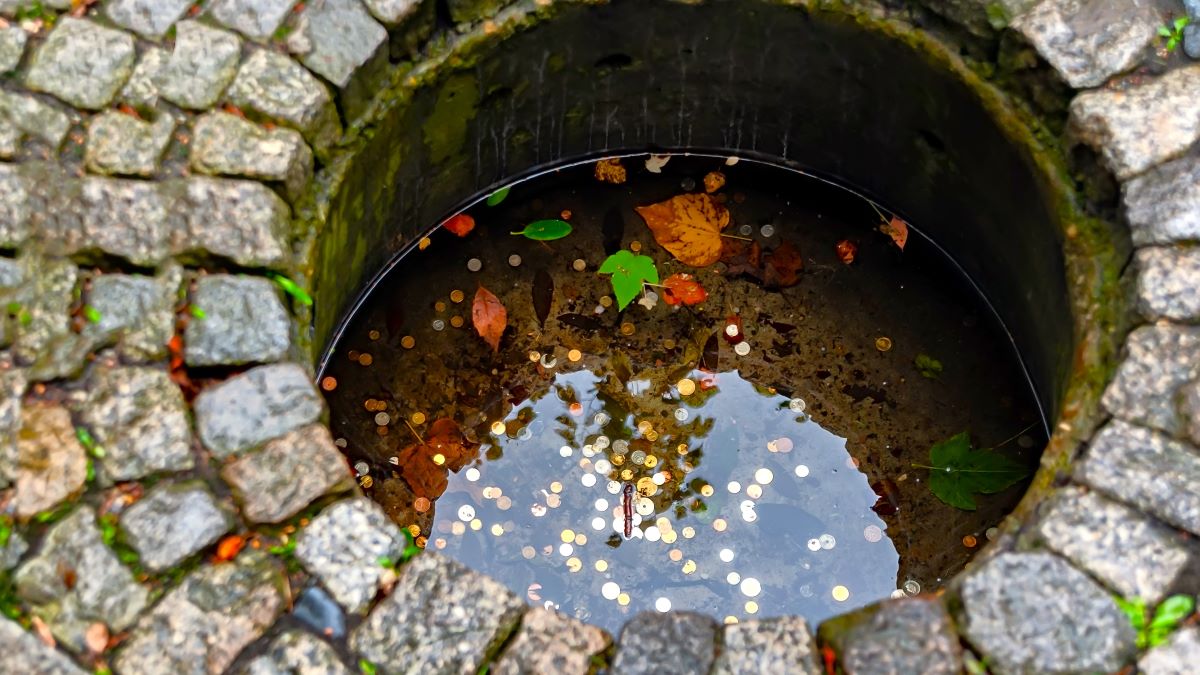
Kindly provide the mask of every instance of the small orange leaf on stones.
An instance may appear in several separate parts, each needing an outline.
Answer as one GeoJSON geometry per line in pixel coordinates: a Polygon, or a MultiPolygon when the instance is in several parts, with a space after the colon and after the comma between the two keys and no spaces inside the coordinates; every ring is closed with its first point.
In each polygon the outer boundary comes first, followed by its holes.
{"type": "Polygon", "coordinates": [[[594,171],[595,178],[599,181],[614,184],[623,184],[627,178],[627,173],[619,158],[608,158],[597,161],[594,171]]]}
{"type": "Polygon", "coordinates": [[[216,561],[221,562],[226,562],[234,559],[245,545],[245,538],[239,535],[229,535],[222,539],[217,546],[215,557],[216,561]]]}
{"type": "Polygon", "coordinates": [[[657,242],[683,263],[698,267],[708,266],[718,261],[722,251],[721,231],[730,224],[729,211],[707,194],[685,194],[676,196],[666,201],[635,208],[653,234],[657,242]]]}

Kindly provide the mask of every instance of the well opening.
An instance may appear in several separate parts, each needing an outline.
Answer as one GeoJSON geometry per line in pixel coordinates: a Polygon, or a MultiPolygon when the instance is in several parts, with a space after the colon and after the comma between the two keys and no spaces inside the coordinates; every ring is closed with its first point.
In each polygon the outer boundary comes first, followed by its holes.
{"type": "MultiPolygon", "coordinates": [[[[1045,485],[1085,425],[1103,376],[1108,339],[1082,320],[1104,291],[1112,247],[1105,230],[1088,225],[1053,153],[1036,142],[1027,119],[938,42],[920,31],[839,11],[816,11],[766,2],[704,4],[617,2],[610,5],[565,5],[455,45],[438,65],[413,72],[392,91],[381,93],[359,139],[334,166],[339,180],[329,184],[329,220],[317,239],[315,344],[324,346],[320,370],[343,353],[348,320],[394,267],[421,266],[421,258],[405,256],[440,222],[490,194],[550,168],[624,154],[635,167],[650,153],[704,152],[770,162],[847,186],[907,220],[962,270],[961,285],[975,285],[1004,327],[1042,410],[1042,422],[1056,431],[1035,486],[1045,485]],[[1082,422],[1073,427],[1055,427],[1065,410],[1082,422]]],[[[429,305],[435,298],[403,297],[396,304],[429,305]]]]}

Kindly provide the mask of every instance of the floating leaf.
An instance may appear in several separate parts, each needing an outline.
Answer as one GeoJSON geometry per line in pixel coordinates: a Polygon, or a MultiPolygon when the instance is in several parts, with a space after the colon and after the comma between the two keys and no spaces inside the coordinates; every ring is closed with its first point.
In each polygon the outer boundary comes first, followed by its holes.
{"type": "Polygon", "coordinates": [[[635,208],[652,232],[657,242],[683,263],[698,267],[707,266],[719,261],[722,250],[721,231],[730,224],[729,211],[707,194],[685,194],[676,196],[666,201],[635,208]]]}
{"type": "Polygon", "coordinates": [[[707,293],[691,274],[679,273],[668,277],[662,282],[665,288],[662,296],[667,305],[694,305],[702,302],[708,298],[707,293]]]}
{"type": "Polygon", "coordinates": [[[532,240],[543,241],[548,241],[560,239],[570,234],[573,228],[567,221],[556,219],[545,219],[529,223],[523,230],[509,233],[513,235],[522,235],[532,240]]]}
{"type": "Polygon", "coordinates": [[[496,206],[503,202],[509,194],[510,190],[510,185],[497,190],[490,195],[488,197],[486,201],[487,206],[491,207],[496,206]]]}
{"type": "Polygon", "coordinates": [[[532,290],[532,303],[539,322],[543,327],[551,309],[554,291],[554,282],[550,274],[544,268],[539,268],[534,275],[532,290]]]}
{"type": "Polygon", "coordinates": [[[839,260],[844,264],[849,265],[853,263],[856,257],[857,251],[857,246],[852,242],[848,240],[839,240],[835,247],[835,252],[839,260]]]}
{"type": "Polygon", "coordinates": [[[311,306],[313,301],[310,295],[290,278],[277,274],[270,274],[272,280],[286,293],[305,306],[311,306]]]}
{"type": "Polygon", "coordinates": [[[507,312],[504,306],[498,298],[480,284],[472,305],[472,319],[474,327],[480,336],[492,347],[494,352],[498,351],[501,337],[507,325],[507,312]]]}
{"type": "Polygon", "coordinates": [[[443,224],[443,228],[453,233],[459,237],[466,237],[475,227],[475,221],[473,217],[465,213],[459,213],[445,221],[443,224]]]}
{"type": "Polygon", "coordinates": [[[703,345],[700,362],[700,369],[713,373],[718,372],[720,343],[718,336],[720,332],[713,332],[707,339],[703,345]]]}
{"type": "Polygon", "coordinates": [[[637,255],[626,249],[623,249],[605,259],[598,271],[601,274],[611,274],[611,282],[618,304],[618,309],[623,309],[642,291],[644,282],[659,283],[659,277],[653,259],[643,255],[637,255]]]}
{"type": "Polygon", "coordinates": [[[449,470],[456,472],[478,457],[478,446],[465,438],[458,426],[451,418],[441,418],[432,423],[423,442],[415,443],[401,450],[397,456],[397,465],[404,480],[417,495],[433,500],[440,496],[447,487],[449,470]]]}
{"type": "Polygon", "coordinates": [[[659,174],[662,172],[662,168],[668,163],[671,158],[671,155],[650,155],[645,161],[645,167],[649,173],[659,174]]]}
{"type": "Polygon", "coordinates": [[[718,171],[713,171],[705,175],[703,179],[703,183],[706,193],[714,193],[724,186],[726,181],[724,174],[718,171]]]}
{"type": "Polygon", "coordinates": [[[599,181],[614,184],[623,184],[627,178],[627,173],[619,158],[608,158],[597,161],[594,171],[595,178],[599,181]]]}
{"type": "Polygon", "coordinates": [[[785,242],[764,257],[762,281],[765,288],[775,290],[791,287],[800,282],[800,272],[803,268],[803,259],[798,248],[790,242],[785,242]]]}
{"type": "Polygon", "coordinates": [[[922,353],[917,355],[914,360],[914,365],[920,374],[927,379],[935,379],[939,377],[943,371],[943,366],[940,361],[926,354],[922,353]]]}
{"type": "Polygon", "coordinates": [[[968,433],[963,432],[932,446],[930,453],[930,466],[926,467],[930,473],[929,486],[934,495],[944,502],[959,509],[974,511],[977,507],[973,495],[998,493],[1024,479],[1029,473],[1025,466],[1003,454],[990,450],[972,450],[968,433]]]}
{"type": "Polygon", "coordinates": [[[908,226],[905,221],[893,215],[889,222],[880,224],[879,230],[890,237],[902,251],[904,250],[908,236],[908,226]]]}

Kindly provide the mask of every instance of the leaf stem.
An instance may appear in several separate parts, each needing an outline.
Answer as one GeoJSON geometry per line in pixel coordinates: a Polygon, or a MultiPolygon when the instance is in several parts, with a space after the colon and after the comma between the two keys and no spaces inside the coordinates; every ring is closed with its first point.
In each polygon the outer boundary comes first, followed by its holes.
{"type": "Polygon", "coordinates": [[[723,233],[717,233],[722,237],[730,238],[735,239],[746,241],[753,241],[753,239],[748,237],[744,237],[739,235],[735,235],[723,233]]]}
{"type": "Polygon", "coordinates": [[[994,450],[999,448],[1018,438],[1023,434],[1037,425],[1037,422],[1035,421],[1009,438],[993,446],[988,449],[994,450]]]}
{"type": "Polygon", "coordinates": [[[421,436],[415,429],[410,422],[406,418],[405,424],[423,446],[425,443],[424,439],[421,436]]]}

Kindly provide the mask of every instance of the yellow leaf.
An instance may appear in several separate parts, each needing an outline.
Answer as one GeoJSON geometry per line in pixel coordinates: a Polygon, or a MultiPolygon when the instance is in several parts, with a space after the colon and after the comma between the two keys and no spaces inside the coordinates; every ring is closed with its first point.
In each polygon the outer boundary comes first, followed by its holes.
{"type": "Polygon", "coordinates": [[[657,242],[665,248],[677,259],[686,264],[698,267],[708,266],[719,260],[722,248],[720,232],[730,224],[730,215],[727,209],[707,194],[685,194],[676,196],[664,202],[635,208],[652,232],[657,242]]]}

